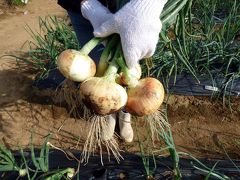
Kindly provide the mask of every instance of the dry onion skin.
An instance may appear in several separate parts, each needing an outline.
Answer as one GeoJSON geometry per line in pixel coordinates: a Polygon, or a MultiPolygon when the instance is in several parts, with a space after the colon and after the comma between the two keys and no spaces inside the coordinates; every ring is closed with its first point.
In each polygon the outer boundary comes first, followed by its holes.
{"type": "Polygon", "coordinates": [[[157,111],[163,102],[164,98],[164,88],[161,82],[154,78],[148,77],[138,81],[136,85],[132,87],[130,86],[127,92],[128,96],[127,105],[126,103],[125,109],[130,113],[133,115],[141,117],[142,116],[149,115],[157,111]]]}
{"type": "Polygon", "coordinates": [[[66,78],[76,82],[81,82],[89,78],[94,76],[96,72],[96,66],[94,62],[89,56],[82,53],[78,51],[71,49],[69,49],[64,51],[58,56],[57,61],[57,65],[59,70],[66,78]]]}
{"type": "Polygon", "coordinates": [[[82,99],[82,101],[87,107],[89,109],[95,113],[100,115],[104,115],[111,114],[117,111],[123,107],[126,104],[127,100],[127,94],[124,88],[116,83],[108,80],[108,79],[96,77],[95,77],[88,79],[81,84],[80,89],[80,96],[82,99]]]}

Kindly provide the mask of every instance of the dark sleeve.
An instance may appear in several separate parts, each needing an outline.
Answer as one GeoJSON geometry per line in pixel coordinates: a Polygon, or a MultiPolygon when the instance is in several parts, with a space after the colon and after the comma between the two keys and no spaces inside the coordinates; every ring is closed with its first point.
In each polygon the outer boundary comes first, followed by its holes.
{"type": "MultiPolygon", "coordinates": [[[[80,11],[80,4],[82,0],[58,0],[58,4],[62,7],[67,10],[74,11],[80,11]]],[[[108,7],[111,12],[115,12],[117,3],[116,1],[118,0],[100,0],[98,1],[104,5],[104,6],[108,7]]]]}
{"type": "Polygon", "coordinates": [[[67,10],[76,11],[80,11],[80,4],[82,0],[58,0],[58,4],[62,7],[67,10]]]}

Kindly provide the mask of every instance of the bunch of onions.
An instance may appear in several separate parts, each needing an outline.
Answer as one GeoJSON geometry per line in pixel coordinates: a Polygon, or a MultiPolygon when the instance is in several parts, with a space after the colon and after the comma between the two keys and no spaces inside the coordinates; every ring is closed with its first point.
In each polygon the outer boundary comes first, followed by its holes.
{"type": "Polygon", "coordinates": [[[79,51],[71,49],[68,49],[62,52],[58,57],[56,62],[59,70],[66,78],[76,82],[81,82],[89,78],[94,76],[96,72],[96,66],[94,62],[88,55],[102,40],[102,39],[97,38],[93,38],[80,49],[79,51]]]}
{"type": "Polygon", "coordinates": [[[94,38],[79,51],[71,50],[66,50],[60,54],[57,60],[58,67],[64,76],[73,81],[81,82],[80,87],[77,91],[81,101],[84,105],[86,111],[88,111],[90,124],[89,132],[84,147],[82,156],[85,161],[87,161],[90,153],[96,150],[96,147],[102,149],[101,144],[104,144],[109,152],[111,151],[118,161],[120,156],[119,151],[114,135],[115,119],[107,120],[109,115],[117,112],[123,108],[132,115],[139,116],[147,116],[156,113],[163,101],[164,95],[164,90],[162,84],[156,79],[150,77],[141,79],[141,67],[138,65],[132,69],[128,69],[124,61],[123,54],[119,40],[119,35],[110,38],[110,36],[100,59],[97,69],[92,59],[87,54],[102,40],[94,38]],[[127,91],[123,88],[127,86],[127,91]]]}

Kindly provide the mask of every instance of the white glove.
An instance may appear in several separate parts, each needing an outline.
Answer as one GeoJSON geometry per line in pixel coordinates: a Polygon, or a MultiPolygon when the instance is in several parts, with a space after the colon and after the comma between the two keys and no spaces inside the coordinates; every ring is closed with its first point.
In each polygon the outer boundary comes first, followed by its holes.
{"type": "MultiPolygon", "coordinates": [[[[126,62],[129,68],[135,67],[139,60],[146,57],[151,57],[154,53],[159,37],[162,26],[160,19],[160,15],[167,0],[132,0],[128,3],[114,15],[111,15],[111,18],[105,22],[99,27],[95,26],[94,31],[94,35],[98,37],[105,37],[111,34],[116,33],[120,34],[123,51],[126,62]]],[[[96,20],[99,17],[95,17],[96,20]]]]}
{"type": "Polygon", "coordinates": [[[90,21],[94,29],[98,28],[101,24],[112,17],[112,13],[104,6],[99,2],[96,0],[85,0],[87,1],[83,1],[81,5],[81,12],[83,16],[83,17],[90,21]]]}

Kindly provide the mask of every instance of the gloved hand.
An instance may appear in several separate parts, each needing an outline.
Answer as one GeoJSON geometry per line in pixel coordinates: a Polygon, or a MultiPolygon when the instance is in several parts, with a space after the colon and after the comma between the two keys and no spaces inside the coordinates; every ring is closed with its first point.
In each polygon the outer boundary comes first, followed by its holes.
{"type": "Polygon", "coordinates": [[[98,28],[101,24],[112,17],[112,13],[104,6],[97,0],[85,0],[87,1],[83,1],[81,5],[81,12],[84,18],[88,19],[92,25],[94,29],[98,28]]]}
{"type": "MultiPolygon", "coordinates": [[[[162,26],[160,19],[160,15],[167,0],[132,0],[127,4],[115,14],[109,16],[110,18],[99,27],[96,25],[94,28],[94,35],[97,37],[105,37],[111,34],[116,33],[120,34],[123,51],[126,62],[129,68],[135,67],[139,60],[146,57],[151,57],[154,53],[159,37],[162,26]]],[[[95,8],[98,9],[97,5],[91,10],[96,11],[95,8]]],[[[98,18],[96,15],[92,20],[98,18]]],[[[90,0],[88,1],[94,1],[90,0]]]]}

